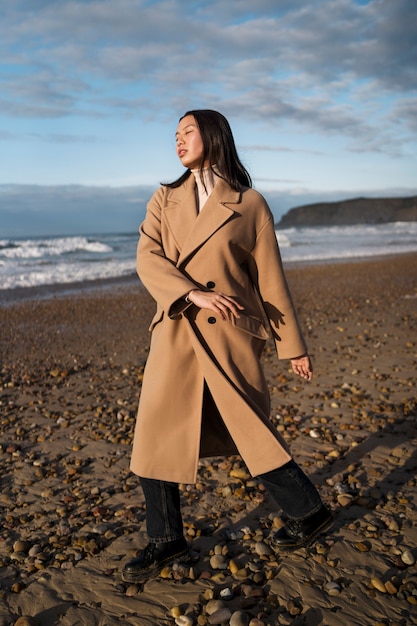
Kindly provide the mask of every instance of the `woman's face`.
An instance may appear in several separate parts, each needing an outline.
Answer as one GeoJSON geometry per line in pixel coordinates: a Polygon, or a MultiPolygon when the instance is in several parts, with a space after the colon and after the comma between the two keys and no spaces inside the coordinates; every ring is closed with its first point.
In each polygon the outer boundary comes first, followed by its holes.
{"type": "Polygon", "coordinates": [[[199,168],[200,166],[204,148],[203,143],[199,129],[195,119],[193,115],[187,115],[179,122],[176,134],[176,152],[182,164],[189,169],[199,168]]]}

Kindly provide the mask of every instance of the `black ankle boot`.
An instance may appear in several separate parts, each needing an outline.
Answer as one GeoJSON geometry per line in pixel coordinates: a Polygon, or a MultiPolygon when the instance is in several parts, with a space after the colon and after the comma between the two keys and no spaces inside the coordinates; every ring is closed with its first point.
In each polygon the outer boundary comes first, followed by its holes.
{"type": "Polygon", "coordinates": [[[332,527],[333,523],[333,518],[331,512],[324,505],[316,513],[303,520],[296,520],[290,519],[286,522],[285,526],[278,530],[272,538],[271,543],[272,547],[281,550],[293,550],[307,546],[312,543],[314,539],[332,527]]]}
{"type": "Polygon", "coordinates": [[[150,542],[144,549],[139,556],[128,562],[124,567],[122,573],[122,580],[126,582],[144,582],[150,577],[156,574],[163,566],[171,563],[178,559],[187,562],[188,550],[185,538],[181,538],[177,540],[161,543],[156,543],[150,542]]]}

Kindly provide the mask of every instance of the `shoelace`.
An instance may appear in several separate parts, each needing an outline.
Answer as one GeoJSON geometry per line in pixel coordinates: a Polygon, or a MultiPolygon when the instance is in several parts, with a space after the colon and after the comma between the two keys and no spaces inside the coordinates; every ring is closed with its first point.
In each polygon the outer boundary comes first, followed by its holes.
{"type": "Polygon", "coordinates": [[[299,520],[293,520],[289,519],[285,524],[287,531],[291,536],[295,536],[299,534],[299,533],[302,529],[303,521],[299,520]]]}
{"type": "Polygon", "coordinates": [[[150,543],[144,548],[143,555],[143,562],[146,563],[151,563],[153,560],[153,556],[156,545],[157,544],[151,543],[150,543]]]}

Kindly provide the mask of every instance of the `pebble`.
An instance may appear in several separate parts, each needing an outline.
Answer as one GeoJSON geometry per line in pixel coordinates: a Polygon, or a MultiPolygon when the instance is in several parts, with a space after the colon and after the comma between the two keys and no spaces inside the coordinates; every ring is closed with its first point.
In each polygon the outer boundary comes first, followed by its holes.
{"type": "Polygon", "coordinates": [[[222,589],[221,590],[219,594],[220,596],[223,600],[231,600],[233,597],[233,591],[230,587],[227,587],[222,589]]]}
{"type": "Polygon", "coordinates": [[[166,566],[162,568],[159,574],[160,577],[164,579],[167,579],[171,577],[171,573],[172,571],[170,566],[166,566]]]}
{"type": "Polygon", "coordinates": [[[415,558],[413,554],[410,550],[405,550],[401,555],[401,559],[405,565],[413,565],[415,562],[415,558]]]}
{"type": "Polygon", "coordinates": [[[245,583],[241,585],[241,592],[245,597],[249,597],[251,595],[252,591],[252,586],[246,583],[245,583]]]}
{"type": "Polygon", "coordinates": [[[19,540],[18,540],[14,542],[13,547],[13,552],[17,553],[22,552],[22,553],[26,553],[30,550],[31,546],[30,542],[19,540]]]}
{"type": "Polygon", "coordinates": [[[339,583],[338,583],[334,581],[330,581],[325,584],[325,589],[329,596],[337,596],[341,593],[342,589],[342,588],[339,583]]]}
{"type": "Polygon", "coordinates": [[[213,600],[209,600],[205,608],[207,614],[210,615],[218,611],[224,607],[223,603],[219,600],[215,599],[211,599],[213,600]]]}
{"type": "Polygon", "coordinates": [[[254,574],[252,578],[253,582],[257,585],[261,585],[263,584],[265,580],[265,576],[264,572],[258,572],[254,574]]]}
{"type": "Polygon", "coordinates": [[[339,504],[343,507],[347,507],[351,504],[353,500],[353,496],[350,494],[344,493],[346,494],[338,494],[337,496],[337,500],[339,504]]]}
{"type": "Polygon", "coordinates": [[[294,599],[289,599],[287,603],[287,609],[289,614],[293,617],[301,614],[303,610],[303,606],[301,602],[301,601],[294,599]]]}
{"type": "Polygon", "coordinates": [[[387,593],[387,590],[385,585],[383,581],[378,577],[372,577],[371,580],[371,585],[376,589],[382,593],[387,593]]]}
{"type": "Polygon", "coordinates": [[[254,548],[255,546],[255,552],[260,556],[269,556],[273,554],[273,551],[266,543],[262,542],[256,542],[254,548]]]}
{"type": "Polygon", "coordinates": [[[388,529],[392,531],[399,531],[400,527],[398,521],[394,518],[390,516],[391,517],[386,518],[385,522],[388,529]]]}
{"type": "Polygon", "coordinates": [[[317,543],[315,547],[317,554],[318,554],[322,555],[327,553],[329,549],[328,546],[321,543],[317,543]]]}
{"type": "Polygon", "coordinates": [[[377,528],[379,527],[374,524],[368,524],[366,528],[367,531],[374,533],[374,532],[378,532],[379,529],[377,528]]]}
{"type": "Polygon", "coordinates": [[[221,625],[226,622],[227,623],[230,619],[232,615],[232,612],[227,608],[222,608],[217,611],[211,614],[208,619],[208,623],[211,625],[221,625]]]}
{"type": "Polygon", "coordinates": [[[227,559],[226,559],[224,555],[220,554],[214,554],[210,559],[210,565],[213,569],[218,570],[223,570],[227,569],[228,565],[227,559]]]}
{"type": "Polygon", "coordinates": [[[229,626],[248,626],[249,622],[249,618],[247,614],[241,611],[236,611],[230,616],[229,626]]]}
{"type": "Polygon", "coordinates": [[[136,595],[139,593],[140,589],[139,585],[134,584],[128,586],[125,593],[126,596],[131,597],[136,595]]]}
{"type": "Polygon", "coordinates": [[[245,568],[241,568],[234,574],[235,578],[236,578],[240,580],[245,580],[248,576],[248,570],[245,568]]]}
{"type": "Polygon", "coordinates": [[[242,468],[240,468],[230,469],[229,475],[232,477],[238,478],[242,480],[247,480],[251,478],[246,469],[242,468]]]}
{"type": "Polygon", "coordinates": [[[42,553],[42,549],[40,545],[39,544],[35,544],[29,549],[28,554],[28,555],[33,557],[38,555],[42,553]]]}
{"type": "Polygon", "coordinates": [[[194,625],[194,621],[192,617],[187,615],[181,615],[175,619],[175,622],[176,626],[192,626],[194,625]]]}
{"type": "Polygon", "coordinates": [[[392,581],[389,580],[385,582],[385,587],[387,592],[391,595],[395,595],[398,591],[397,587],[394,585],[392,581]]]}
{"type": "Polygon", "coordinates": [[[181,616],[182,616],[183,611],[182,611],[180,606],[176,605],[170,609],[170,613],[172,617],[177,618],[181,616]]]}
{"type": "Polygon", "coordinates": [[[391,450],[390,455],[391,456],[397,458],[402,458],[406,455],[407,451],[408,450],[404,447],[401,447],[399,446],[391,450]]]}
{"type": "Polygon", "coordinates": [[[241,531],[237,531],[233,529],[226,529],[225,532],[225,536],[227,540],[232,541],[237,541],[242,535],[241,531]]]}

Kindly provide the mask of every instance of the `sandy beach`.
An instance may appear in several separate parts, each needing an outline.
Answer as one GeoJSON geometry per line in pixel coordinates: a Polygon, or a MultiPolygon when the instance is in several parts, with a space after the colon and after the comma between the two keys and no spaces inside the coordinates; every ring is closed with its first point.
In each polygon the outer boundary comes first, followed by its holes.
{"type": "Polygon", "coordinates": [[[287,361],[278,361],[270,342],[263,358],[272,398],[271,418],[290,444],[294,457],[313,480],[336,517],[334,529],[308,549],[274,554],[268,538],[281,524],[280,512],[257,480],[249,476],[239,457],[205,459],[201,464],[197,485],[182,485],[184,522],[195,560],[192,566],[174,565],[141,586],[121,582],[121,567],[146,544],[143,498],[138,479],[129,472],[130,451],[143,370],[148,352],[148,327],[155,305],[136,279],[113,282],[105,288],[76,291],[40,290],[29,299],[8,297],[0,307],[1,389],[0,412],[0,626],[136,626],[228,624],[232,626],[406,626],[417,623],[417,431],[416,427],[417,299],[417,255],[407,254],[365,261],[288,267],[287,275],[315,368],[314,379],[308,384],[292,375],[287,361]]]}

